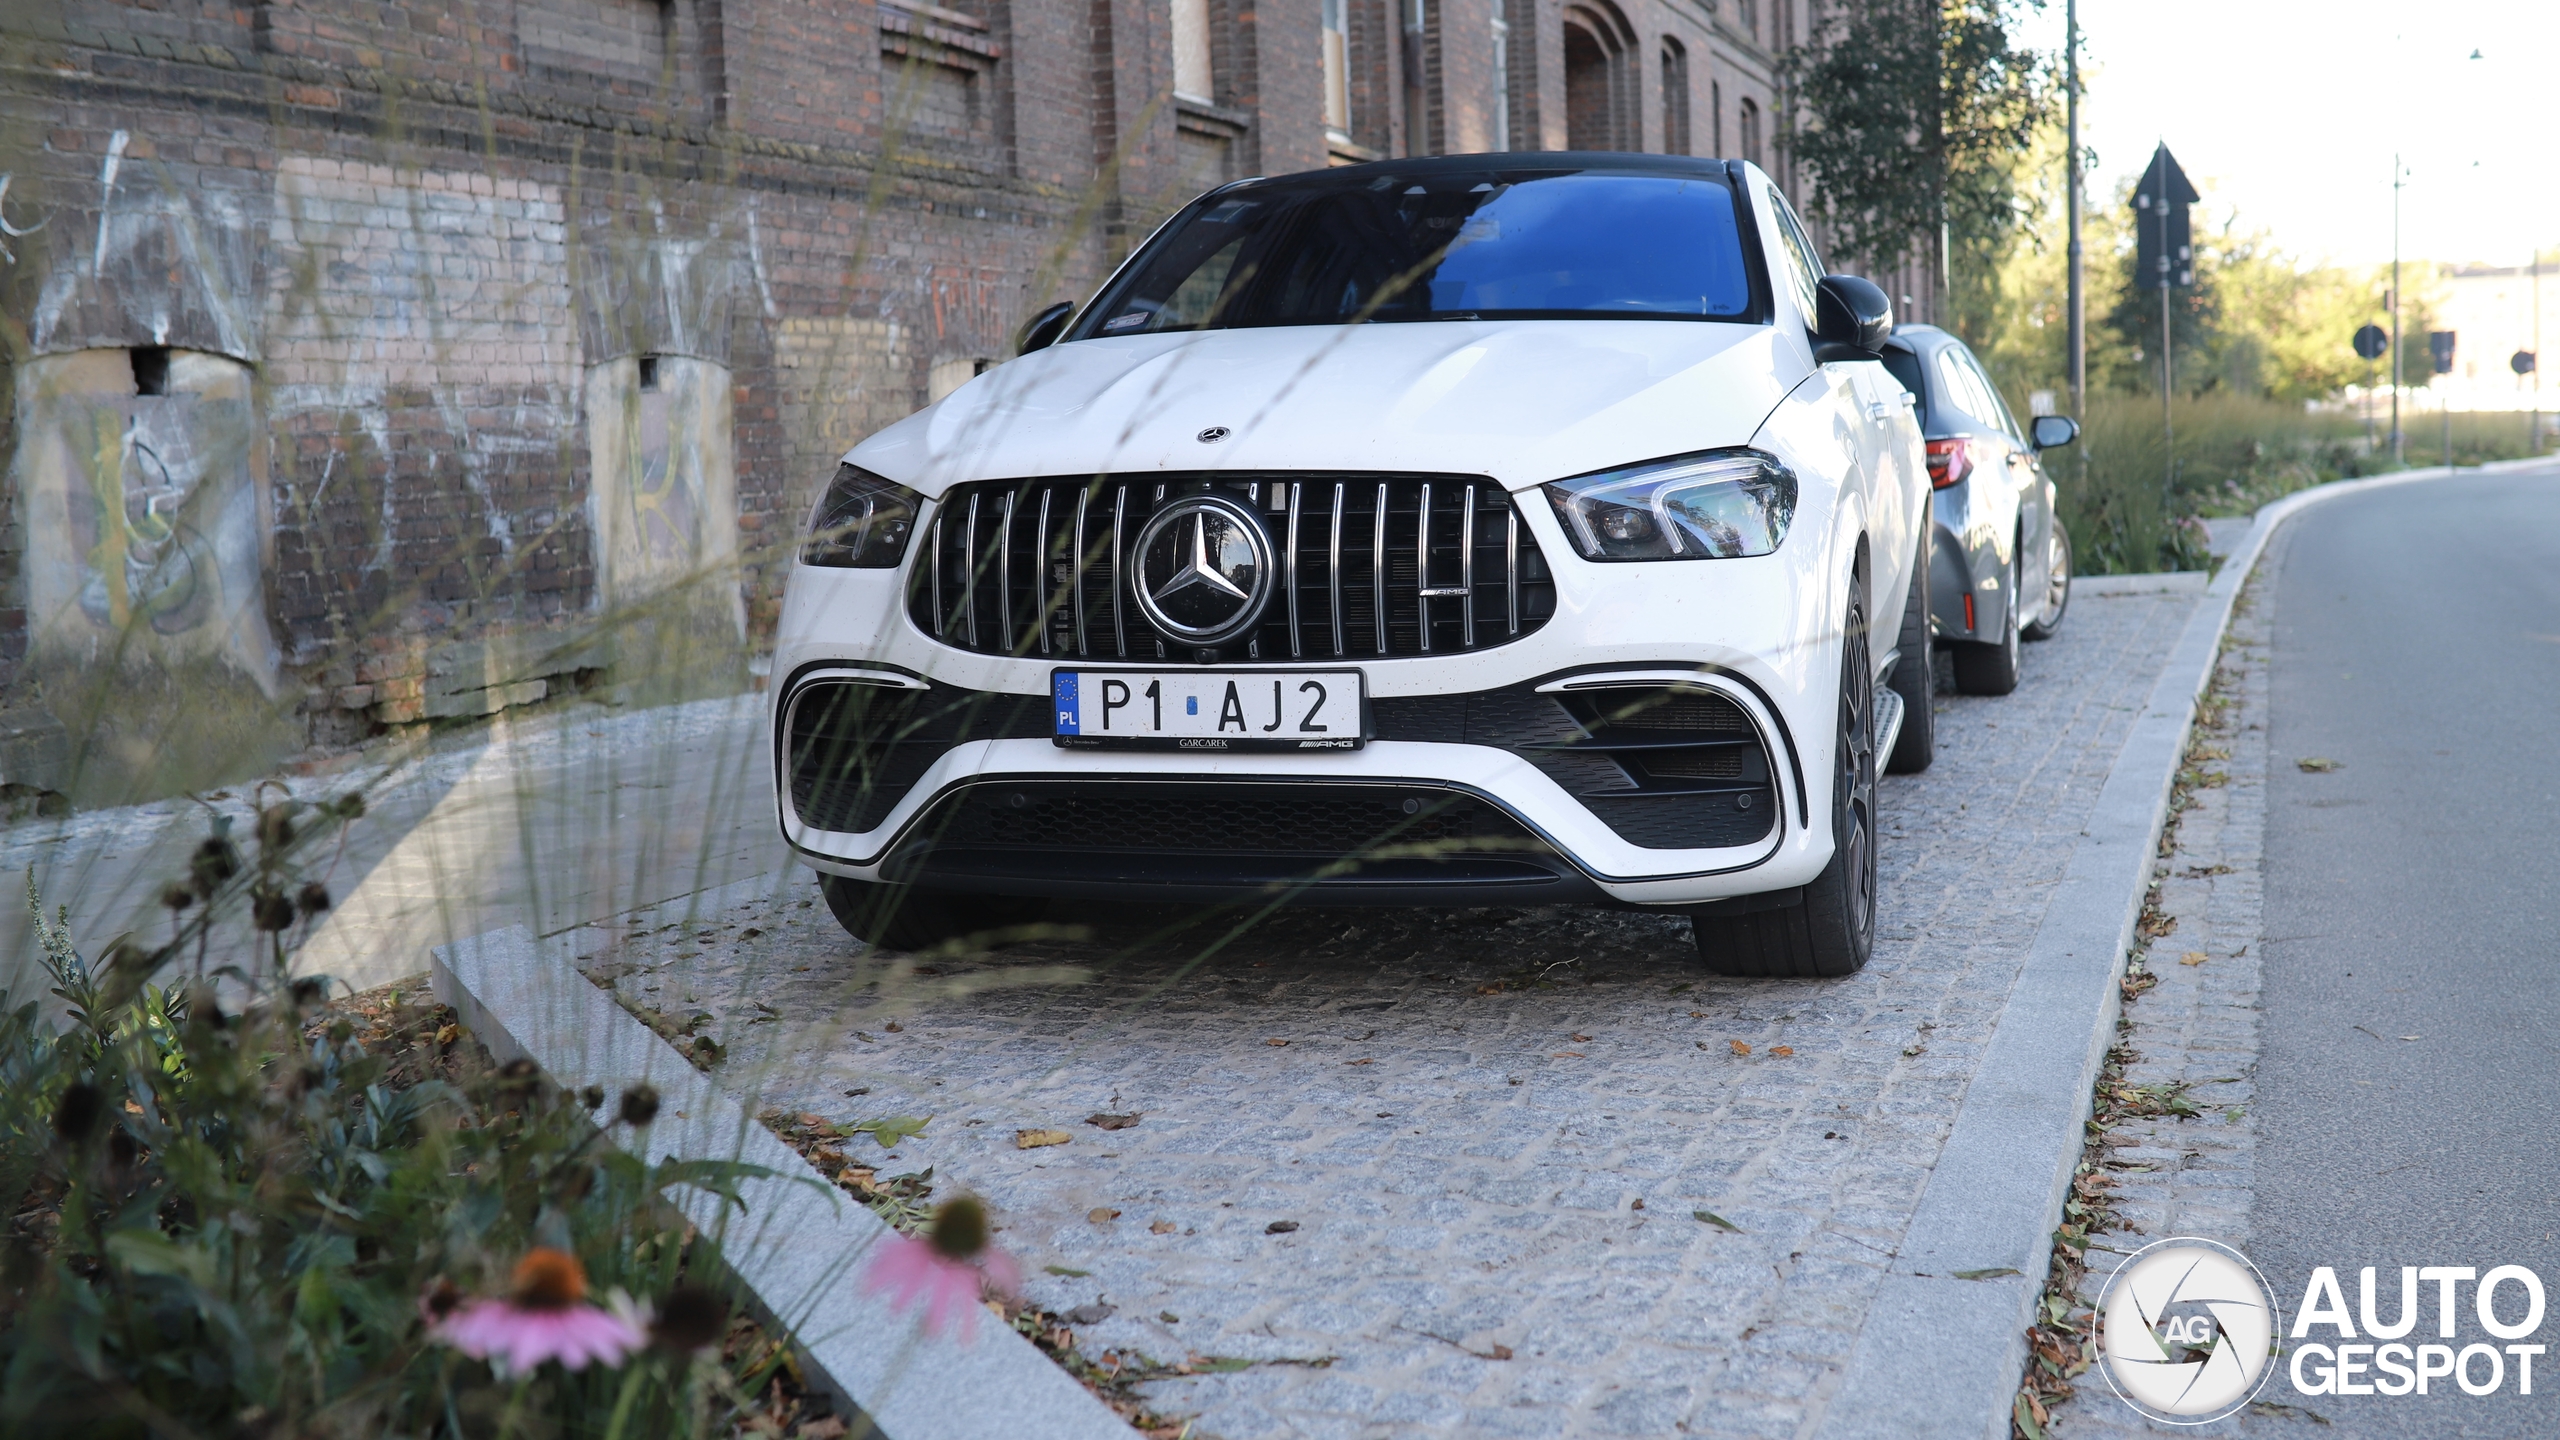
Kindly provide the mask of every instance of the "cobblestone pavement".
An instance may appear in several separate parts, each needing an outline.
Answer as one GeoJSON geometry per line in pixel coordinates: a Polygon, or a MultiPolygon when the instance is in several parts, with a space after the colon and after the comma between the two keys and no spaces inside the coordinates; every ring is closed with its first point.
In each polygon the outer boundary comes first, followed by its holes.
{"type": "MultiPolygon", "coordinates": [[[[2197,1235],[2248,1251],[2256,1126],[2250,1110],[2258,1055],[2263,833],[2268,750],[2268,655],[2264,581],[2243,590],[2227,634],[2215,685],[2233,703],[2203,741],[2190,807],[2177,817],[2173,851],[2156,866],[2159,912],[2175,923],[2143,951],[2143,963],[2159,982],[2126,1007],[2123,1040],[2141,1057],[2126,1067],[2125,1079],[2135,1085],[2183,1083],[2199,1115],[2138,1118],[2112,1127],[2101,1141],[2124,1229],[2092,1235],[2082,1302],[2094,1306],[2107,1278],[2127,1255],[2160,1238],[2197,1235]]],[[[2279,1376],[2261,1393],[2268,1403],[2214,1425],[2169,1427],[2146,1421],[2114,1396],[2103,1377],[2093,1371],[2081,1380],[2076,1397],[2053,1408],[2051,1433],[2062,1440],[2141,1435],[2308,1434],[2326,1422],[2283,1403],[2290,1395],[2279,1376]]],[[[2278,564],[2271,552],[2258,573],[2273,574],[2278,564]]]]}
{"type": "Polygon", "coordinates": [[[1076,1317],[1086,1355],[1264,1362],[1151,1383],[1153,1403],[1221,1436],[1801,1434],[1817,1425],[2072,845],[2195,593],[2084,594],[2059,638],[2028,649],[2025,683],[2003,700],[1942,697],[1939,760],[1928,774],[1885,781],[1881,941],[1873,964],[1842,982],[1743,982],[1700,975],[1681,919],[1572,910],[1303,911],[1265,920],[1129,909],[1096,914],[1090,939],[1031,938],[986,957],[858,955],[797,875],[781,899],[588,931],[580,946],[627,1001],[726,1039],[724,1074],[771,1105],[847,1121],[930,1114],[930,1129],[884,1156],[858,1138],[855,1157],[987,1196],[1041,1306],[1076,1317]],[[1068,1143],[1017,1149],[1017,1131],[1064,1131],[1068,1143]],[[1103,1114],[1141,1118],[1114,1131],[1087,1122],[1103,1114]]]}

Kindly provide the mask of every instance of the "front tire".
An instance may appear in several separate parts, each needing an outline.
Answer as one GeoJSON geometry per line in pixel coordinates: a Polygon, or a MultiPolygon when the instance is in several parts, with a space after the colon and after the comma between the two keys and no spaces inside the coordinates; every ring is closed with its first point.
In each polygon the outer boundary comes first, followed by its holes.
{"type": "Polygon", "coordinates": [[[1873,682],[1862,601],[1851,606],[1843,655],[1831,812],[1835,853],[1824,870],[1791,901],[1769,908],[1734,913],[1710,905],[1693,912],[1693,936],[1703,967],[1718,975],[1779,978],[1840,978],[1859,971],[1872,955],[1877,883],[1875,838],[1876,764],[1873,742],[1873,682]]]}
{"type": "Polygon", "coordinates": [[[995,930],[1036,921],[1046,906],[1038,899],[960,894],[822,874],[820,885],[830,911],[851,937],[885,949],[908,951],[925,950],[995,930]]]}
{"type": "Polygon", "coordinates": [[[1957,689],[1964,694],[1995,696],[2010,694],[2017,686],[2020,670],[2020,581],[2024,547],[2014,544],[2007,572],[2007,605],[1998,623],[2001,638],[1993,642],[1959,643],[1953,647],[1954,669],[1957,689]]]}
{"type": "Polygon", "coordinates": [[[2073,574],[2073,555],[2067,531],[2057,514],[2050,522],[2046,592],[2041,613],[2024,628],[2023,638],[2029,641],[2040,641],[2050,638],[2059,631],[2068,605],[2073,574]]]}

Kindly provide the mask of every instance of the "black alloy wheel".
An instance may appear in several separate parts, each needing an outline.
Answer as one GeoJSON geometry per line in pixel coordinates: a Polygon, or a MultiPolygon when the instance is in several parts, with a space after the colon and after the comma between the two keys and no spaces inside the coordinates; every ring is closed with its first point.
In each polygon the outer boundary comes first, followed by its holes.
{"type": "Polygon", "coordinates": [[[2022,535],[2013,547],[2005,573],[2006,594],[1996,623],[2000,638],[1992,642],[1959,643],[1952,647],[1957,690],[1967,695],[2004,696],[2015,690],[2020,675],[2020,610],[2025,600],[2019,586],[2024,569],[2022,535]]]}
{"type": "Polygon", "coordinates": [[[1046,908],[1045,901],[1028,898],[962,894],[821,874],[820,881],[829,910],[852,938],[883,948],[904,951],[923,950],[1037,920],[1046,908]]]}
{"type": "Polygon", "coordinates": [[[2023,638],[2028,641],[2040,641],[2051,638],[2060,629],[2068,606],[2073,572],[2073,555],[2067,531],[2059,516],[2055,515],[2049,521],[2050,531],[2046,585],[2041,613],[2023,628],[2023,638]]]}
{"type": "Polygon", "coordinates": [[[1704,967],[1720,975],[1777,978],[1839,978],[1858,972],[1872,956],[1877,891],[1876,814],[1877,759],[1874,747],[1874,689],[1863,599],[1850,607],[1843,650],[1831,809],[1834,855],[1823,871],[1801,890],[1713,903],[1693,910],[1693,935],[1704,967]]]}

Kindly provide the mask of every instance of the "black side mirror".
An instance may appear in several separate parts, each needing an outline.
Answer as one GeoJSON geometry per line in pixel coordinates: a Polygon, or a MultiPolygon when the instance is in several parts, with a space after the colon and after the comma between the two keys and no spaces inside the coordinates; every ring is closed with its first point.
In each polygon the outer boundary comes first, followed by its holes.
{"type": "Polygon", "coordinates": [[[2034,448],[2039,451],[2067,446],[2076,442],[2080,432],[2079,424],[2069,417],[2056,415],[2035,416],[2031,421],[2030,436],[2034,448]]]}
{"type": "Polygon", "coordinates": [[[1823,277],[1817,286],[1816,327],[1816,362],[1877,360],[1893,328],[1892,307],[1884,291],[1861,277],[1835,274],[1823,277]]]}
{"type": "Polygon", "coordinates": [[[1056,342],[1076,312],[1075,301],[1061,301],[1044,308],[1027,321],[1018,333],[1016,339],[1017,354],[1027,354],[1047,347],[1056,342]]]}

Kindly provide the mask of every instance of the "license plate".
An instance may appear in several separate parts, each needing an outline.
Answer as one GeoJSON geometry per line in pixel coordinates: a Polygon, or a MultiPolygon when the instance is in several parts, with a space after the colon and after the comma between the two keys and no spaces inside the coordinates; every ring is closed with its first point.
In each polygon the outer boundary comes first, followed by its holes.
{"type": "Polygon", "coordinates": [[[1363,672],[1357,670],[1218,672],[1061,670],[1053,671],[1054,743],[1069,747],[1223,751],[1272,750],[1355,750],[1363,747],[1363,672]]]}

